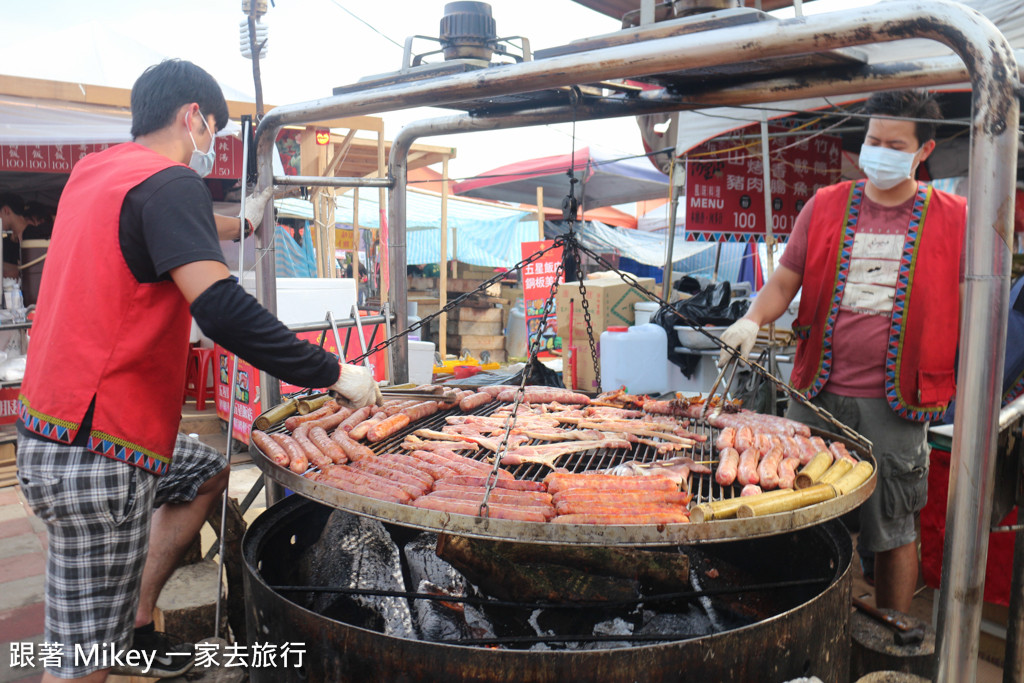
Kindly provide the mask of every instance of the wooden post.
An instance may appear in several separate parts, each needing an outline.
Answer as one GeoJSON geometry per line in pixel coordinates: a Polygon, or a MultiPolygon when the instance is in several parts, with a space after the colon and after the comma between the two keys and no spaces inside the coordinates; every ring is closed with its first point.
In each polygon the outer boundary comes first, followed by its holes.
{"type": "MultiPolygon", "coordinates": [[[[442,163],[442,184],[441,207],[440,237],[439,280],[439,306],[442,310],[447,305],[447,208],[448,186],[448,161],[446,157],[442,163]]],[[[438,348],[442,362],[445,358],[447,351],[447,313],[442,313],[439,318],[438,348]]]]}
{"type": "MultiPolygon", "coordinates": [[[[354,242],[352,271],[355,278],[357,293],[360,281],[359,272],[360,267],[359,262],[359,188],[353,188],[353,238],[354,242]]],[[[368,262],[369,260],[369,249],[368,251],[368,262]]]]}
{"type": "Polygon", "coordinates": [[[537,213],[538,227],[538,240],[543,241],[544,239],[544,217],[543,192],[543,186],[538,186],[536,190],[537,213]]]}

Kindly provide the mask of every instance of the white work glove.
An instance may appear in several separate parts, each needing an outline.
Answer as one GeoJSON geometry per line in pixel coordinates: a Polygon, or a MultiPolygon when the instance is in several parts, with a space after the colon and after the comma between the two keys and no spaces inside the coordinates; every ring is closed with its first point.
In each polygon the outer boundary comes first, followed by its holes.
{"type": "MultiPolygon", "coordinates": [[[[245,205],[244,218],[247,223],[247,228],[251,225],[253,229],[257,229],[261,225],[267,204],[273,195],[273,187],[270,186],[258,193],[247,196],[245,205]]],[[[246,232],[247,237],[250,232],[246,232]]]]}
{"type": "Polygon", "coordinates": [[[355,410],[370,405],[381,405],[383,401],[377,384],[368,368],[362,366],[340,363],[340,372],[338,381],[329,390],[338,397],[339,403],[355,410]]]}
{"type": "MultiPolygon", "coordinates": [[[[738,350],[741,356],[746,359],[756,340],[760,327],[754,321],[744,317],[740,319],[727,328],[720,337],[721,341],[738,350]]],[[[718,367],[724,367],[733,356],[728,350],[722,348],[718,362],[718,367]]]]}

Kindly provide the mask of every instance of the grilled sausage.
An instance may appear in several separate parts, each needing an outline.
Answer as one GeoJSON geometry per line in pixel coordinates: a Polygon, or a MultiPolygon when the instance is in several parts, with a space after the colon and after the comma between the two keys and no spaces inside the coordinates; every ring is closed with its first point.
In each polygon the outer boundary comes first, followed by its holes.
{"type": "Polygon", "coordinates": [[[419,450],[414,450],[409,454],[413,457],[435,465],[445,466],[451,470],[456,474],[463,475],[473,475],[480,476],[480,470],[466,464],[466,463],[444,457],[435,452],[419,450]]]}
{"type": "Polygon", "coordinates": [[[726,427],[720,432],[715,445],[718,450],[723,450],[727,448],[734,448],[735,444],[736,429],[732,427],[726,427]]]}
{"type": "Polygon", "coordinates": [[[316,426],[309,430],[309,437],[313,444],[335,464],[343,464],[350,459],[347,454],[338,442],[332,440],[323,428],[316,426]]]}
{"type": "Polygon", "coordinates": [[[601,490],[678,490],[678,484],[671,479],[665,477],[649,476],[626,476],[591,474],[572,474],[555,472],[546,476],[544,480],[549,492],[553,494],[563,490],[574,488],[585,488],[601,490]]]}
{"type": "Polygon", "coordinates": [[[760,480],[757,467],[759,457],[759,453],[756,449],[751,447],[743,451],[740,455],[736,478],[739,483],[744,486],[751,484],[759,484],[760,480]]]}
{"type": "MultiPolygon", "coordinates": [[[[549,511],[542,508],[528,507],[518,507],[501,503],[489,503],[485,513],[488,518],[547,523],[554,515],[553,509],[549,511]]],[[[450,498],[437,497],[432,493],[414,500],[412,505],[416,507],[430,510],[474,516],[480,516],[480,503],[450,498]]]]}
{"type": "Polygon", "coordinates": [[[779,465],[779,488],[786,489],[794,488],[795,484],[796,470],[800,463],[798,458],[785,457],[779,465]]]}
{"type": "Polygon", "coordinates": [[[319,419],[304,423],[313,426],[318,426],[328,432],[336,427],[352,415],[353,410],[347,407],[340,407],[335,413],[319,419]]]}
{"type": "Polygon", "coordinates": [[[366,420],[361,422],[349,431],[349,437],[355,441],[359,441],[365,438],[370,428],[388,417],[385,411],[379,410],[366,420]]]}
{"type": "Polygon", "coordinates": [[[366,406],[355,411],[338,426],[336,431],[348,432],[361,422],[369,418],[372,413],[377,411],[376,406],[366,406]]]}
{"type": "Polygon", "coordinates": [[[378,442],[399,431],[408,425],[411,421],[409,416],[404,413],[397,413],[385,419],[375,425],[371,426],[367,433],[367,440],[372,443],[378,442]]]}
{"type": "Polygon", "coordinates": [[[317,481],[354,493],[365,496],[394,502],[407,503],[413,499],[408,492],[386,480],[366,472],[359,472],[346,465],[331,465],[316,477],[317,481]]]}
{"type": "Polygon", "coordinates": [[[432,482],[425,482],[420,478],[407,474],[389,466],[375,458],[365,458],[351,465],[353,470],[369,473],[390,481],[395,485],[410,493],[414,498],[424,494],[430,490],[432,482]]]}
{"type": "Polygon", "coordinates": [[[331,436],[332,440],[339,444],[344,451],[349,460],[356,461],[364,457],[368,457],[374,455],[373,451],[367,447],[351,439],[346,432],[339,426],[331,436]]]}
{"type": "Polygon", "coordinates": [[[719,455],[719,461],[715,475],[716,482],[722,486],[731,486],[735,481],[737,476],[740,457],[739,452],[734,448],[729,447],[722,450],[719,455]]]}
{"type": "Polygon", "coordinates": [[[622,505],[626,506],[647,505],[687,505],[692,497],[689,493],[680,491],[605,491],[595,492],[584,489],[571,489],[551,495],[551,499],[556,505],[561,502],[589,503],[597,506],[622,505]]]}
{"type": "Polygon", "coordinates": [[[463,398],[459,402],[460,411],[469,412],[483,406],[492,400],[491,395],[484,391],[479,391],[463,398]]]}
{"type": "MultiPolygon", "coordinates": [[[[435,482],[434,489],[439,490],[452,486],[486,486],[488,477],[476,476],[457,475],[457,476],[446,477],[435,482]]],[[[526,491],[546,491],[546,486],[539,482],[508,479],[498,477],[494,485],[497,488],[526,491]]]]}
{"type": "MultiPolygon", "coordinates": [[[[549,505],[553,505],[552,496],[544,492],[528,491],[519,491],[497,488],[493,488],[491,492],[491,499],[502,499],[510,501],[530,501],[549,505]]],[[[465,497],[482,496],[487,490],[483,487],[447,486],[440,489],[434,489],[434,493],[444,494],[450,497],[467,496],[465,497]]]]}
{"type": "Polygon", "coordinates": [[[301,423],[320,419],[328,416],[339,410],[340,406],[334,399],[330,399],[322,407],[305,415],[298,415],[292,416],[286,419],[284,425],[287,430],[293,432],[301,423]]]}
{"type": "Polygon", "coordinates": [[[429,463],[420,459],[414,458],[404,453],[390,453],[375,456],[389,463],[393,463],[420,471],[432,477],[435,481],[444,478],[454,476],[457,474],[455,470],[446,466],[429,463]]]}
{"type": "MultiPolygon", "coordinates": [[[[526,387],[522,403],[548,403],[557,402],[563,404],[574,404],[589,405],[590,401],[589,397],[584,394],[565,389],[560,389],[548,387],[532,387],[526,387]]],[[[517,389],[502,391],[496,397],[498,401],[512,403],[515,399],[517,389]]]]}
{"type": "Polygon", "coordinates": [[[439,411],[439,405],[437,401],[424,401],[405,408],[400,412],[409,417],[410,421],[414,422],[434,414],[439,411]]]}
{"type": "Polygon", "coordinates": [[[734,446],[738,452],[742,453],[755,445],[754,441],[755,441],[753,432],[749,426],[743,426],[736,430],[734,440],[734,446]]]}
{"type": "Polygon", "coordinates": [[[619,513],[603,514],[581,513],[564,515],[560,515],[554,518],[553,523],[570,524],[614,524],[618,525],[687,523],[689,519],[688,513],[681,512],[659,513],[623,514],[619,513]]]}
{"type": "Polygon", "coordinates": [[[432,488],[435,480],[433,476],[425,470],[407,465],[386,457],[376,455],[370,458],[364,458],[353,465],[358,470],[363,463],[372,463],[391,470],[405,474],[414,479],[428,491],[432,488]]]}
{"type": "MultiPolygon", "coordinates": [[[[471,458],[460,455],[449,449],[439,448],[430,451],[445,459],[454,464],[463,474],[471,475],[487,476],[494,472],[493,466],[471,458]]],[[[506,470],[498,469],[496,475],[502,479],[514,479],[513,475],[506,470]]]]}
{"type": "Polygon", "coordinates": [[[262,452],[276,464],[282,467],[288,467],[290,463],[289,457],[286,451],[268,434],[259,430],[252,430],[251,435],[252,440],[262,452]]]}
{"type": "Polygon", "coordinates": [[[686,508],[682,506],[667,504],[663,505],[643,503],[638,502],[625,504],[602,504],[572,500],[566,500],[556,503],[555,510],[557,515],[583,514],[614,514],[634,517],[644,515],[665,513],[670,514],[683,513],[688,515],[686,508]]]}
{"type": "Polygon", "coordinates": [[[418,404],[420,400],[404,400],[384,406],[384,410],[387,416],[391,416],[408,408],[418,404]]]}
{"type": "Polygon", "coordinates": [[[773,447],[761,460],[758,466],[758,470],[759,484],[763,490],[771,490],[779,487],[779,466],[783,459],[783,451],[781,447],[773,447]]]}
{"type": "Polygon", "coordinates": [[[763,492],[760,486],[753,484],[748,484],[742,488],[740,495],[742,497],[750,496],[759,494],[763,492]]]}
{"type": "MultiPolygon", "coordinates": [[[[527,499],[521,499],[514,496],[504,495],[493,491],[488,498],[488,505],[493,504],[510,505],[523,508],[538,509],[549,518],[555,516],[555,510],[550,501],[542,501],[527,499]]],[[[483,503],[485,495],[483,490],[471,492],[463,492],[451,490],[430,492],[431,498],[440,498],[463,501],[479,505],[483,503]]]]}
{"type": "Polygon", "coordinates": [[[292,436],[300,445],[305,453],[309,461],[316,466],[322,468],[335,462],[330,457],[313,443],[309,436],[309,430],[311,425],[315,424],[315,421],[304,423],[298,426],[292,436]]]}
{"type": "Polygon", "coordinates": [[[308,469],[309,461],[300,444],[293,437],[280,433],[275,433],[270,435],[272,439],[276,442],[288,453],[289,459],[289,469],[298,474],[302,474],[308,469]]]}

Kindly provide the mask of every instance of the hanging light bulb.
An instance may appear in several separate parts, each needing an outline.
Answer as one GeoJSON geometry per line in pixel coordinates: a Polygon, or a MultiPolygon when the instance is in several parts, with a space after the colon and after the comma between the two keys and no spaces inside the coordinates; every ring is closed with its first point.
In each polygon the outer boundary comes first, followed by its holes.
{"type": "MultiPolygon", "coordinates": [[[[255,42],[259,50],[259,59],[265,58],[267,54],[268,29],[268,25],[258,20],[255,24],[255,42]]],[[[244,19],[239,23],[240,31],[240,51],[242,56],[247,59],[252,59],[252,44],[250,40],[248,19],[244,19]]]]}

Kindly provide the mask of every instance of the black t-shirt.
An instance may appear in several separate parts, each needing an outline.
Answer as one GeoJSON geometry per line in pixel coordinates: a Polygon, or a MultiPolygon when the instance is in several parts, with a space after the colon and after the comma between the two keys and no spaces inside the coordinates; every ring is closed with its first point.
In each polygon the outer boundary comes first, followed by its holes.
{"type": "Polygon", "coordinates": [[[21,247],[20,242],[16,241],[12,235],[3,235],[2,258],[3,262],[9,264],[20,265],[21,260],[20,251],[21,247]]]}
{"type": "Polygon", "coordinates": [[[119,230],[119,239],[122,253],[131,272],[139,282],[151,283],[170,279],[169,272],[175,268],[190,263],[203,260],[225,262],[218,238],[214,220],[211,194],[202,179],[191,169],[179,165],[158,172],[128,192],[122,207],[119,230]]]}

